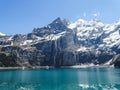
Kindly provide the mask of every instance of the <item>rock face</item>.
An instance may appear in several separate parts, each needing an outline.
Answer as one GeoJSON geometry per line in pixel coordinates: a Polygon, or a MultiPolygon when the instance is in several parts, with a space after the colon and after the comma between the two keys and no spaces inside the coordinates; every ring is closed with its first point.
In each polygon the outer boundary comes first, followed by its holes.
{"type": "Polygon", "coordinates": [[[114,24],[105,24],[99,21],[95,20],[87,21],[80,19],[76,22],[72,23],[67,22],[67,20],[63,20],[59,18],[56,19],[56,20],[44,27],[40,28],[34,28],[32,32],[26,35],[17,34],[12,36],[4,35],[0,36],[0,51],[6,53],[12,54],[16,56],[14,64],[16,61],[17,63],[15,65],[32,67],[30,66],[47,66],[45,65],[58,67],[63,66],[68,66],[75,65],[92,63],[96,65],[98,64],[101,65],[105,64],[109,62],[108,64],[115,64],[115,66],[120,66],[118,58],[114,58],[119,55],[120,51],[120,23],[118,22],[114,24]]]}
{"type": "Polygon", "coordinates": [[[16,60],[17,58],[14,54],[2,53],[0,53],[0,67],[12,67],[19,66],[16,60]]]}

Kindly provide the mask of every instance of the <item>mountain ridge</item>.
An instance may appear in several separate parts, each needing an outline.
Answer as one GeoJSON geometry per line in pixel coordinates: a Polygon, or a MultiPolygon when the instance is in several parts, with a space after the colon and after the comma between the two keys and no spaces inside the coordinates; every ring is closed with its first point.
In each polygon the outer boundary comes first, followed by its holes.
{"type": "Polygon", "coordinates": [[[57,18],[51,23],[44,27],[40,28],[34,28],[32,32],[24,35],[20,34],[13,35],[9,35],[1,36],[0,39],[0,51],[2,52],[11,53],[17,56],[17,59],[18,65],[23,66],[21,65],[30,66],[44,66],[48,65],[49,66],[53,66],[57,67],[64,66],[78,65],[83,64],[92,63],[95,65],[99,65],[104,64],[110,61],[109,65],[114,64],[114,62],[119,61],[118,58],[120,51],[120,24],[119,22],[112,24],[105,24],[97,20],[86,21],[82,19],[80,19],[73,23],[71,23],[64,19],[62,20],[61,18],[57,18]]]}

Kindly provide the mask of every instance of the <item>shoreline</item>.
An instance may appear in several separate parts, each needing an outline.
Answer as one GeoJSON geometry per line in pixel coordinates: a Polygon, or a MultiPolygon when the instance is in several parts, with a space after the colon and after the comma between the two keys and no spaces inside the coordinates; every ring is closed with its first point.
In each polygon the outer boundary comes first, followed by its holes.
{"type": "Polygon", "coordinates": [[[22,66],[24,67],[0,67],[0,70],[20,70],[33,69],[50,69],[51,67],[51,69],[55,67],[51,66],[38,66],[28,67],[22,66]]]}
{"type": "MultiPolygon", "coordinates": [[[[112,65],[93,65],[89,64],[91,65],[87,64],[89,65],[80,65],[66,66],[62,66],[58,68],[63,69],[68,69],[66,68],[70,69],[68,68],[72,69],[73,67],[73,69],[77,68],[75,69],[80,68],[114,68],[114,66],[112,65]]],[[[20,70],[33,69],[56,69],[56,67],[52,66],[38,66],[28,67],[22,66],[24,67],[0,67],[0,70],[20,70]]]]}
{"type": "Polygon", "coordinates": [[[77,65],[69,66],[61,66],[61,68],[114,68],[114,65],[95,65],[91,64],[85,65],[87,64],[83,65],[85,64],[81,65],[77,65]]]}

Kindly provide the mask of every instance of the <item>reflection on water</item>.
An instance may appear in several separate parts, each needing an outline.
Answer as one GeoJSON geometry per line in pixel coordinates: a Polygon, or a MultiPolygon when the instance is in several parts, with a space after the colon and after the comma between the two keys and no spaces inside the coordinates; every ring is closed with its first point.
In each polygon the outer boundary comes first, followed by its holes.
{"type": "Polygon", "coordinates": [[[116,83],[120,83],[120,75],[119,73],[119,78],[117,72],[120,72],[120,70],[119,69],[109,68],[91,68],[89,69],[83,69],[82,74],[80,74],[82,73],[78,71],[77,74],[79,79],[79,83],[84,84],[98,84],[102,83],[103,84],[116,83]]]}
{"type": "Polygon", "coordinates": [[[120,90],[120,69],[108,68],[85,68],[81,69],[58,69],[40,70],[17,70],[11,71],[13,70],[5,71],[0,71],[0,90],[120,90]]]}

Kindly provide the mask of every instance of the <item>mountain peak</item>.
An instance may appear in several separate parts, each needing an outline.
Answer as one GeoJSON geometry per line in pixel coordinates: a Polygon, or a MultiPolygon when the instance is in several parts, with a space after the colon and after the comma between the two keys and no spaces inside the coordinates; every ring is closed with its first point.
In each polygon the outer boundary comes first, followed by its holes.
{"type": "Polygon", "coordinates": [[[67,27],[69,22],[65,19],[62,19],[59,17],[52,22],[53,23],[48,24],[47,28],[48,27],[52,29],[59,30],[65,30],[67,27]]]}
{"type": "Polygon", "coordinates": [[[60,17],[56,18],[53,22],[53,23],[60,22],[62,21],[60,17]]]}
{"type": "Polygon", "coordinates": [[[59,17],[57,18],[51,23],[44,27],[40,28],[35,28],[32,33],[33,33],[38,36],[42,36],[40,37],[46,36],[52,34],[57,34],[67,30],[68,29],[67,25],[68,27],[68,21],[66,19],[62,19],[59,17]]]}
{"type": "Polygon", "coordinates": [[[0,33],[0,48],[3,48],[3,51],[13,53],[13,54],[17,52],[18,59],[28,60],[27,61],[31,63],[29,64],[36,65],[48,65],[52,66],[52,65],[56,66],[56,65],[60,66],[69,65],[73,65],[87,63],[104,64],[106,61],[115,59],[114,58],[114,56],[120,53],[120,22],[108,25],[99,21],[94,19],[89,21],[81,19],[79,19],[75,22],[68,25],[68,21],[66,19],[62,19],[58,17],[51,23],[44,27],[40,28],[35,28],[32,33],[30,33],[26,35],[17,34],[17,35],[10,36],[0,33]],[[22,48],[19,50],[18,48],[14,50],[11,46],[16,46],[22,48]]]}
{"type": "Polygon", "coordinates": [[[69,23],[70,22],[66,19],[62,19],[59,17],[55,19],[51,24],[53,23],[56,24],[54,23],[58,24],[56,23],[64,24],[66,27],[69,23]]]}
{"type": "Polygon", "coordinates": [[[80,18],[81,19],[79,19],[75,22],[81,23],[85,23],[87,21],[85,20],[84,20],[80,18]]]}
{"type": "Polygon", "coordinates": [[[69,28],[73,29],[77,27],[81,27],[85,26],[83,27],[88,26],[92,26],[90,27],[98,26],[103,27],[105,24],[101,22],[102,21],[95,19],[91,19],[93,20],[87,21],[86,20],[79,18],[81,19],[79,19],[76,21],[72,23],[68,26],[69,28]]]}
{"type": "Polygon", "coordinates": [[[89,22],[85,20],[80,18],[81,19],[79,19],[76,21],[68,25],[70,26],[67,26],[71,29],[73,29],[80,25],[87,24],[89,22]]]}

